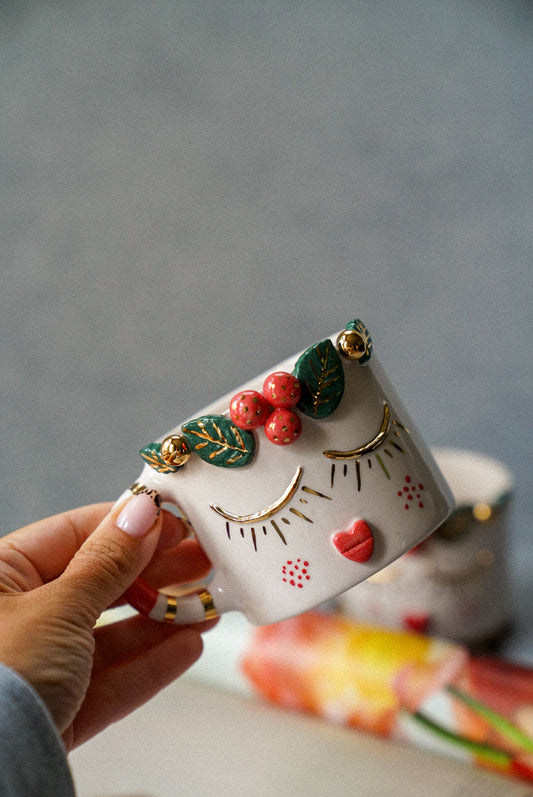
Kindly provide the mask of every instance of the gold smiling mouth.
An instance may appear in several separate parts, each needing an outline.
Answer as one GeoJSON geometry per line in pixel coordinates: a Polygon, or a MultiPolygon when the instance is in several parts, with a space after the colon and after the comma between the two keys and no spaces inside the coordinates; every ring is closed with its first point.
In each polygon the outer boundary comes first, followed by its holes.
{"type": "Polygon", "coordinates": [[[303,471],[303,467],[298,467],[290,483],[280,498],[275,502],[264,509],[257,512],[245,515],[240,515],[229,512],[216,505],[210,504],[210,508],[227,520],[242,523],[249,523],[263,520],[270,517],[284,507],[291,500],[299,486],[303,471]]]}
{"type": "Polygon", "coordinates": [[[389,406],[386,402],[384,405],[383,418],[378,433],[370,441],[359,447],[348,451],[332,450],[326,450],[322,452],[324,456],[331,459],[346,460],[355,459],[366,453],[373,451],[382,444],[390,429],[391,419],[389,406]]]}

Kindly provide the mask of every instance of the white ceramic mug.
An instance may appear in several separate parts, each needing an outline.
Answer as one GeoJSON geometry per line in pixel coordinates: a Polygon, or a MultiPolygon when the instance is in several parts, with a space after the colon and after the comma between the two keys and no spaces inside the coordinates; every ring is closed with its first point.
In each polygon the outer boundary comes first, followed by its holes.
{"type": "Polygon", "coordinates": [[[136,492],[157,491],[163,502],[174,504],[192,526],[214,569],[207,588],[179,598],[160,593],[139,579],[127,593],[129,603],[155,619],[178,623],[192,622],[233,610],[240,610],[255,624],[271,624],[319,605],[374,574],[429,535],[450,513],[454,500],[432,456],[372,354],[372,339],[363,323],[355,319],[339,334],[321,341],[200,411],[196,416],[140,451],[147,464],[136,483],[118,500],[124,500],[136,492]]]}
{"type": "Polygon", "coordinates": [[[510,511],[514,479],[508,468],[496,459],[477,452],[451,448],[433,449],[434,457],[451,488],[456,504],[454,512],[422,545],[339,598],[340,606],[346,614],[366,622],[379,623],[395,628],[411,628],[477,647],[493,643],[504,633],[510,623],[510,597],[508,567],[508,552],[510,541],[510,511]]]}

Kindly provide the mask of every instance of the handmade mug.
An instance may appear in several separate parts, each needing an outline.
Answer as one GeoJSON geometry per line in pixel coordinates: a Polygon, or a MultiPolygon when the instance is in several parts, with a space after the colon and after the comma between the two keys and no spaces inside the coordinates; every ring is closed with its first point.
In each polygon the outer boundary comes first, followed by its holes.
{"type": "Polygon", "coordinates": [[[377,572],[427,537],[451,512],[454,500],[435,462],[372,353],[372,340],[363,322],[354,319],[339,334],[323,340],[209,406],[159,440],[140,450],[146,465],[136,483],[120,497],[122,501],[136,493],[158,494],[160,501],[173,504],[189,522],[214,567],[208,586],[178,598],[157,591],[139,578],[125,596],[135,608],[155,619],[175,623],[194,622],[239,609],[253,624],[269,624],[300,613],[326,602],[377,572]]]}

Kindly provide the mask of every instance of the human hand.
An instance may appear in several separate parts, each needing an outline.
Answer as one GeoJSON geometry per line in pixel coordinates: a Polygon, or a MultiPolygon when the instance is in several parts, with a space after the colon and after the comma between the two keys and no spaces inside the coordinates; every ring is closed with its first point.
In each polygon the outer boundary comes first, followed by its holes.
{"type": "Polygon", "coordinates": [[[195,539],[185,539],[188,527],[180,520],[158,506],[159,502],[145,493],[134,496],[120,506],[101,504],[75,509],[32,524],[0,539],[0,661],[14,669],[34,687],[46,704],[68,750],[74,748],[145,702],[189,667],[202,652],[201,632],[211,627],[215,621],[189,626],[170,626],[137,616],[94,629],[101,612],[115,603],[140,573],[157,587],[204,578],[211,565],[195,539]]]}

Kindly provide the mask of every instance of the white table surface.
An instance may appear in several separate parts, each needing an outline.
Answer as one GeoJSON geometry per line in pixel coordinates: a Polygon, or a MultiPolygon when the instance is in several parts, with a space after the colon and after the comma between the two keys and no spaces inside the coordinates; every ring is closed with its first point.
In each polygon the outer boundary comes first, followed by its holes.
{"type": "Polygon", "coordinates": [[[224,797],[326,797],[342,794],[369,797],[533,797],[533,787],[485,771],[443,755],[435,754],[266,704],[254,696],[240,672],[239,660],[247,645],[251,627],[241,615],[233,614],[224,617],[215,629],[206,635],[204,654],[187,675],[172,684],[141,709],[110,728],[72,753],[70,759],[80,797],[199,797],[208,794],[224,797]]]}
{"type": "Polygon", "coordinates": [[[71,763],[80,797],[199,797],[210,794],[220,797],[328,797],[332,795],[359,795],[366,797],[532,797],[533,790],[529,787],[442,757],[277,709],[245,697],[183,679],[171,686],[135,714],[113,726],[71,755],[71,763]]]}

